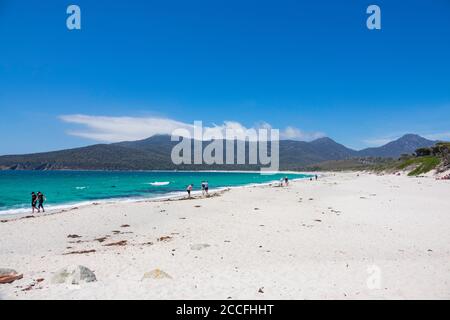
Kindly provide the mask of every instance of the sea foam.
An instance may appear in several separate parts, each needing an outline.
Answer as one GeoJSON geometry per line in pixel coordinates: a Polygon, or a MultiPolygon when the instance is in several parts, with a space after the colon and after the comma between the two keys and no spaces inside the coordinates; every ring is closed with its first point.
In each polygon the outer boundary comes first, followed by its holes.
{"type": "Polygon", "coordinates": [[[168,185],[171,183],[169,182],[165,181],[167,182],[151,182],[150,185],[155,186],[163,186],[168,185]]]}

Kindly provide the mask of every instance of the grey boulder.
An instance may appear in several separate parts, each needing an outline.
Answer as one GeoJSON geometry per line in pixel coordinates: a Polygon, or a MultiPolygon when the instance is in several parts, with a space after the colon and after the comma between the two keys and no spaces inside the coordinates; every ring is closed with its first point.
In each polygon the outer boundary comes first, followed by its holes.
{"type": "Polygon", "coordinates": [[[57,284],[61,284],[65,283],[70,284],[77,285],[83,282],[87,283],[88,282],[93,282],[97,280],[95,274],[91,270],[86,267],[79,265],[73,265],[65,268],[61,269],[54,274],[51,280],[52,283],[57,284]]]}
{"type": "Polygon", "coordinates": [[[0,268],[0,276],[5,276],[17,274],[17,271],[13,269],[5,268],[0,268]]]}

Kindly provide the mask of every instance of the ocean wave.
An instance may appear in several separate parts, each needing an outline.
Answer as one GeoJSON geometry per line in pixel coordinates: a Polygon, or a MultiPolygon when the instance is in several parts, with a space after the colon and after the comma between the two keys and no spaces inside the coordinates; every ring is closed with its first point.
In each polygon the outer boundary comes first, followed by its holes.
{"type": "MultiPolygon", "coordinates": [[[[96,204],[115,203],[119,202],[124,203],[131,203],[148,200],[149,199],[154,200],[165,199],[179,196],[184,195],[184,192],[169,192],[162,195],[144,196],[116,198],[94,199],[87,201],[82,201],[70,202],[45,206],[45,214],[51,214],[63,210],[68,210],[72,209],[91,205],[96,204]]],[[[19,216],[27,214],[31,214],[31,208],[27,206],[23,206],[19,207],[6,209],[0,208],[0,217],[4,216],[8,217],[11,216],[19,216]]],[[[43,215],[44,213],[39,214],[43,215]]]]}
{"type": "Polygon", "coordinates": [[[75,187],[75,189],[79,190],[83,190],[87,188],[86,186],[82,186],[80,187],[75,187]]]}
{"type": "Polygon", "coordinates": [[[155,186],[163,186],[168,185],[171,183],[169,182],[156,182],[158,181],[149,183],[150,185],[155,186]]]}

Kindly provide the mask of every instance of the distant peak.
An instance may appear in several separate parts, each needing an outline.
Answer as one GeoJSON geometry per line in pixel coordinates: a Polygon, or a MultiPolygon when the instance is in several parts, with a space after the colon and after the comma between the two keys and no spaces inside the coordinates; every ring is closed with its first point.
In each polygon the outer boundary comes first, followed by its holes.
{"type": "Polygon", "coordinates": [[[335,143],[336,142],[332,139],[328,137],[323,137],[316,139],[310,142],[313,143],[318,143],[331,142],[335,143]]]}
{"type": "Polygon", "coordinates": [[[432,142],[432,140],[427,139],[417,134],[406,134],[396,140],[393,141],[415,141],[426,142],[424,141],[432,142]]]}
{"type": "Polygon", "coordinates": [[[410,133],[409,134],[405,134],[401,137],[400,138],[400,139],[415,138],[424,138],[419,135],[410,133]]]}

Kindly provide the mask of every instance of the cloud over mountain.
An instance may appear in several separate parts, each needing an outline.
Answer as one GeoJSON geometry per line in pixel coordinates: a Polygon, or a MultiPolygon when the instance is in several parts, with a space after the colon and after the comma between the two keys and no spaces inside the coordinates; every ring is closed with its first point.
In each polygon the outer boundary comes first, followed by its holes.
{"type": "MultiPolygon", "coordinates": [[[[112,143],[113,142],[137,140],[164,134],[170,135],[176,131],[178,135],[185,136],[193,136],[193,132],[196,124],[185,123],[168,118],[148,117],[125,117],[97,116],[78,114],[71,115],[63,115],[59,117],[62,121],[81,126],[80,129],[66,131],[68,134],[100,142],[112,143]]],[[[269,129],[273,128],[268,122],[261,122],[251,127],[247,127],[236,121],[225,121],[221,124],[215,124],[208,126],[203,126],[203,132],[205,137],[221,135],[225,136],[226,129],[241,130],[246,133],[249,130],[269,129]]],[[[310,141],[325,136],[322,132],[306,132],[291,126],[289,126],[280,130],[280,139],[310,141]]]]}

